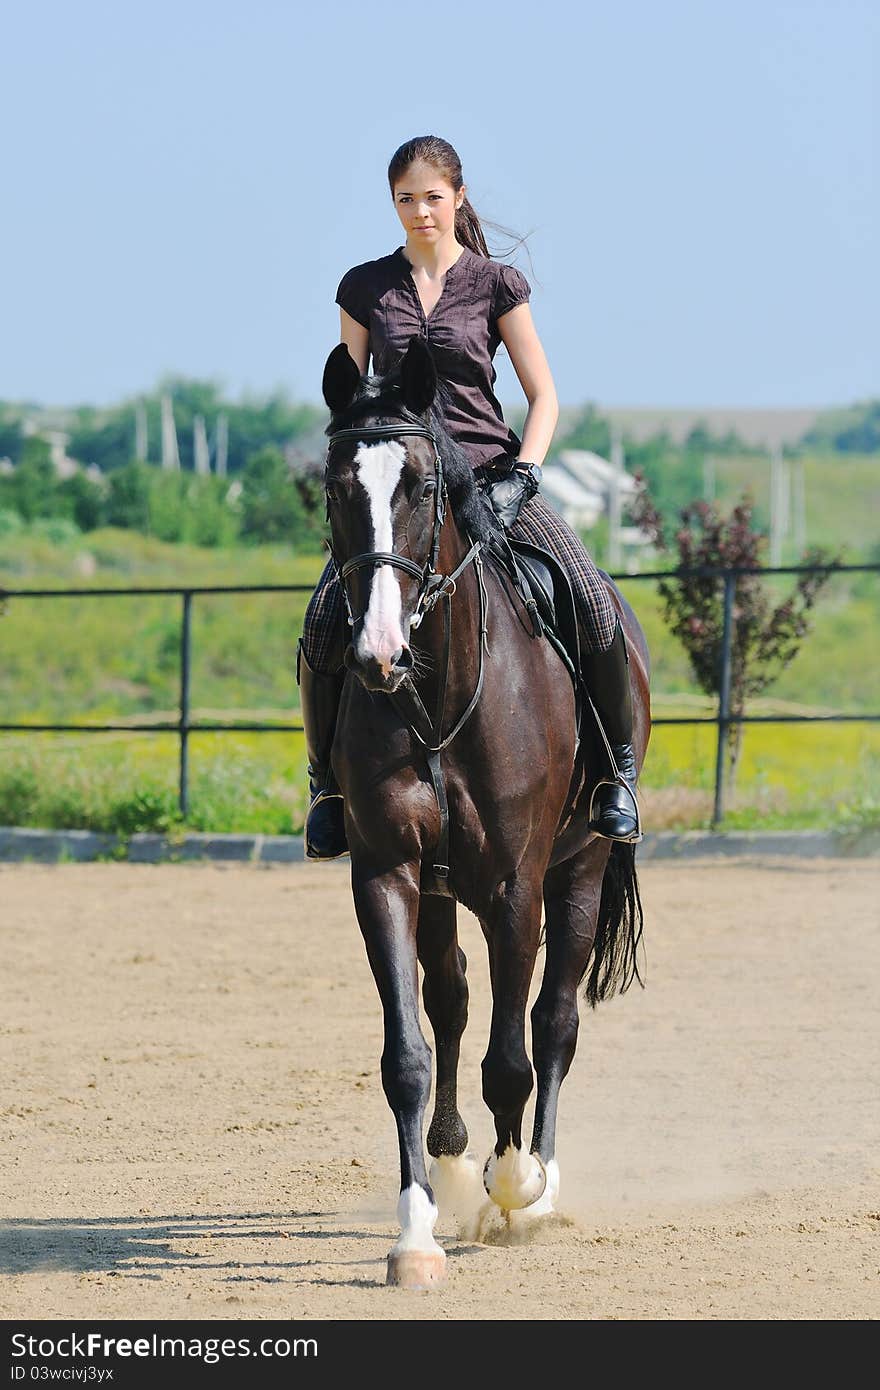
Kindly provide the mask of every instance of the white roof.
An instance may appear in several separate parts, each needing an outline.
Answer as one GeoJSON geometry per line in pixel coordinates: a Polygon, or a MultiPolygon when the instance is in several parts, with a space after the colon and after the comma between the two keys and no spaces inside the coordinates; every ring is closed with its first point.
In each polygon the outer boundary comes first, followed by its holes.
{"type": "Polygon", "coordinates": [[[601,495],[584,487],[582,483],[561,468],[549,464],[543,471],[541,485],[542,491],[568,505],[587,509],[595,508],[601,511],[604,504],[601,495]]]}
{"type": "Polygon", "coordinates": [[[604,502],[600,496],[586,489],[562,469],[552,466],[544,469],[541,487],[548,503],[556,510],[572,525],[592,526],[597,520],[604,510],[604,502]]]}
{"type": "Polygon", "coordinates": [[[621,493],[627,494],[636,493],[638,485],[633,477],[624,470],[619,470],[611,463],[593,452],[584,450],[562,450],[558,456],[560,462],[568,472],[586,484],[599,485],[603,492],[607,491],[612,481],[616,479],[621,493]]]}

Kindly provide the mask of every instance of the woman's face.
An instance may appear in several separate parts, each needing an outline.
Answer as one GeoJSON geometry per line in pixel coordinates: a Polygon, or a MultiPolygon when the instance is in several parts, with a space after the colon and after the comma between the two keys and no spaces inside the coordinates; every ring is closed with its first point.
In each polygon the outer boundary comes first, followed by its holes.
{"type": "Polygon", "coordinates": [[[452,186],[433,166],[418,161],[410,166],[395,186],[394,195],[395,208],[411,244],[433,244],[454,231],[455,212],[463,203],[466,189],[464,185],[457,193],[452,186]]]}

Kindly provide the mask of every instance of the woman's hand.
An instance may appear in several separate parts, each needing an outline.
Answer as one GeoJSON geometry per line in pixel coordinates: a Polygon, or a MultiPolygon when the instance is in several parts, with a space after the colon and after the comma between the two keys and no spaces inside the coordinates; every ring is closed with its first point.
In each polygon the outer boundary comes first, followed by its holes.
{"type": "Polygon", "coordinates": [[[487,487],[486,493],[496,514],[506,531],[510,531],[516,523],[522,508],[538,491],[541,477],[541,469],[539,465],[526,463],[517,459],[507,475],[487,487]]]}

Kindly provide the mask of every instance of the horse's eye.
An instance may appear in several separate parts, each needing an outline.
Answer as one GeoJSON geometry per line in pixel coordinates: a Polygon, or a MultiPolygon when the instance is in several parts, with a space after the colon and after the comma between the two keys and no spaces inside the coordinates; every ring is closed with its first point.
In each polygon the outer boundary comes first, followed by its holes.
{"type": "Polygon", "coordinates": [[[420,502],[424,502],[430,499],[434,494],[436,490],[436,483],[432,479],[425,482],[420,500],[420,502]]]}
{"type": "Polygon", "coordinates": [[[338,500],[337,494],[333,488],[326,488],[326,497],[328,504],[335,504],[338,500]]]}

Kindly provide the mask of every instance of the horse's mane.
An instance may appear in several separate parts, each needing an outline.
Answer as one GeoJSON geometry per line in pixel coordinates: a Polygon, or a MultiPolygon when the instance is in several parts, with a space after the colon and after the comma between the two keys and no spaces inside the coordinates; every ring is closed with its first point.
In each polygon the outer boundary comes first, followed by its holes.
{"type": "Polygon", "coordinates": [[[459,530],[475,539],[489,540],[493,536],[503,535],[503,530],[490,505],[478,490],[469,458],[463,449],[451,436],[445,422],[444,411],[450,400],[447,385],[438,377],[436,395],[425,417],[417,414],[406,406],[401,398],[399,369],[395,368],[386,374],[363,378],[353,402],[342,411],[334,413],[324,432],[329,435],[333,430],[354,425],[367,414],[386,413],[407,423],[426,424],[433,431],[442,461],[451,511],[459,530]]]}

